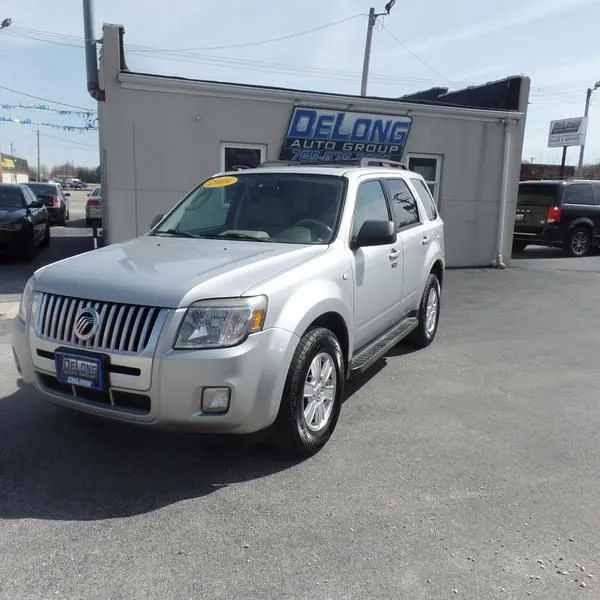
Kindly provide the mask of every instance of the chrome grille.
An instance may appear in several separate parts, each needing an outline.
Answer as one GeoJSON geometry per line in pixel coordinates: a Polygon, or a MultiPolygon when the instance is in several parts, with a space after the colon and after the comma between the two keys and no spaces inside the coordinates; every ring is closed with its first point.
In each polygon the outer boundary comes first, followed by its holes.
{"type": "Polygon", "coordinates": [[[154,332],[158,331],[162,319],[158,319],[166,310],[154,307],[104,302],[68,297],[51,294],[42,294],[39,300],[36,315],[36,332],[39,337],[62,343],[93,349],[126,353],[141,354],[147,347],[154,332]],[[100,316],[100,325],[94,336],[86,341],[79,340],[74,333],[75,316],[81,308],[93,307],[100,316]]]}

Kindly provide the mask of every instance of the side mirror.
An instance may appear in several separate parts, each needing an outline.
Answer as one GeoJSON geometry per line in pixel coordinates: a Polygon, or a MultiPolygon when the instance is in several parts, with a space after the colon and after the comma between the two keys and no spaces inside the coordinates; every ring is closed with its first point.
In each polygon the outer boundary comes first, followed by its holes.
{"type": "Polygon", "coordinates": [[[396,243],[396,235],[394,223],[391,221],[368,220],[363,224],[353,244],[354,248],[373,246],[386,245],[396,243]]]}
{"type": "Polygon", "coordinates": [[[161,214],[156,215],[152,221],[150,227],[150,229],[154,229],[155,226],[161,221],[164,216],[165,215],[161,213],[161,214]]]}
{"type": "Polygon", "coordinates": [[[36,200],[30,204],[29,207],[32,208],[42,208],[43,205],[44,207],[44,203],[40,200],[36,200]]]}

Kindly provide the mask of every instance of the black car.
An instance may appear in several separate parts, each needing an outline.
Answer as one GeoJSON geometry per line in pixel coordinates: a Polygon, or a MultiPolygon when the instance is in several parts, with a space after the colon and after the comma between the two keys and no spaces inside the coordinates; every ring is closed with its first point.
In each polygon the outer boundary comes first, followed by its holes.
{"type": "Polygon", "coordinates": [[[38,199],[43,202],[48,212],[50,222],[64,226],[69,218],[69,208],[67,199],[68,193],[64,193],[58,184],[50,183],[45,183],[31,182],[26,184],[34,193],[38,199]]]}
{"type": "Polygon", "coordinates": [[[520,182],[515,218],[513,241],[513,251],[523,251],[527,245],[531,244],[562,248],[566,255],[580,257],[587,254],[592,246],[598,246],[600,242],[600,181],[584,180],[565,181],[561,180],[546,180],[520,182]]]}
{"type": "Polygon", "coordinates": [[[38,246],[47,246],[50,242],[50,227],[47,209],[43,204],[26,185],[14,184],[0,184],[0,253],[21,256],[27,259],[32,259],[38,246]]]}

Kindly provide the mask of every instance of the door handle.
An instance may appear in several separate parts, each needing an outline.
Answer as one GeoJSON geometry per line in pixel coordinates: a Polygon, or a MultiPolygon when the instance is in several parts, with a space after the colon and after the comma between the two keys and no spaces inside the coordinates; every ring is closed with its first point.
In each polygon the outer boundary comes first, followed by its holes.
{"type": "Polygon", "coordinates": [[[400,252],[395,250],[396,249],[392,249],[390,252],[389,257],[390,260],[395,260],[400,256],[400,252]]]}
{"type": "Polygon", "coordinates": [[[425,246],[429,244],[430,240],[430,238],[426,236],[424,236],[421,241],[422,245],[425,246]]]}

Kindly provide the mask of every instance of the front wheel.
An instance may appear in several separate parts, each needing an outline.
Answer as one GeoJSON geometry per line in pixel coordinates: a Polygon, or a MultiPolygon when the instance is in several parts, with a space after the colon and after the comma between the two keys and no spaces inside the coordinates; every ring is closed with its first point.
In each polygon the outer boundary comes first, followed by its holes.
{"type": "Polygon", "coordinates": [[[41,244],[42,247],[46,247],[50,245],[51,234],[50,231],[50,226],[51,225],[47,224],[43,238],[41,244]]]}
{"type": "Polygon", "coordinates": [[[288,372],[278,416],[274,425],[273,434],[274,441],[285,450],[306,457],[314,455],[326,444],[335,429],[341,409],[344,381],[344,364],[341,346],[336,336],[327,328],[317,327],[308,331],[301,339],[295,352],[288,372]]]}
{"type": "Polygon", "coordinates": [[[589,230],[584,227],[576,227],[571,230],[568,236],[564,249],[565,253],[569,256],[578,257],[584,257],[589,251],[591,243],[591,235],[589,230]]]}
{"type": "Polygon", "coordinates": [[[428,277],[422,297],[419,309],[418,318],[418,327],[407,336],[406,341],[408,344],[418,348],[424,348],[430,345],[434,340],[437,330],[439,321],[440,311],[441,288],[440,283],[436,275],[431,273],[428,277]]]}

